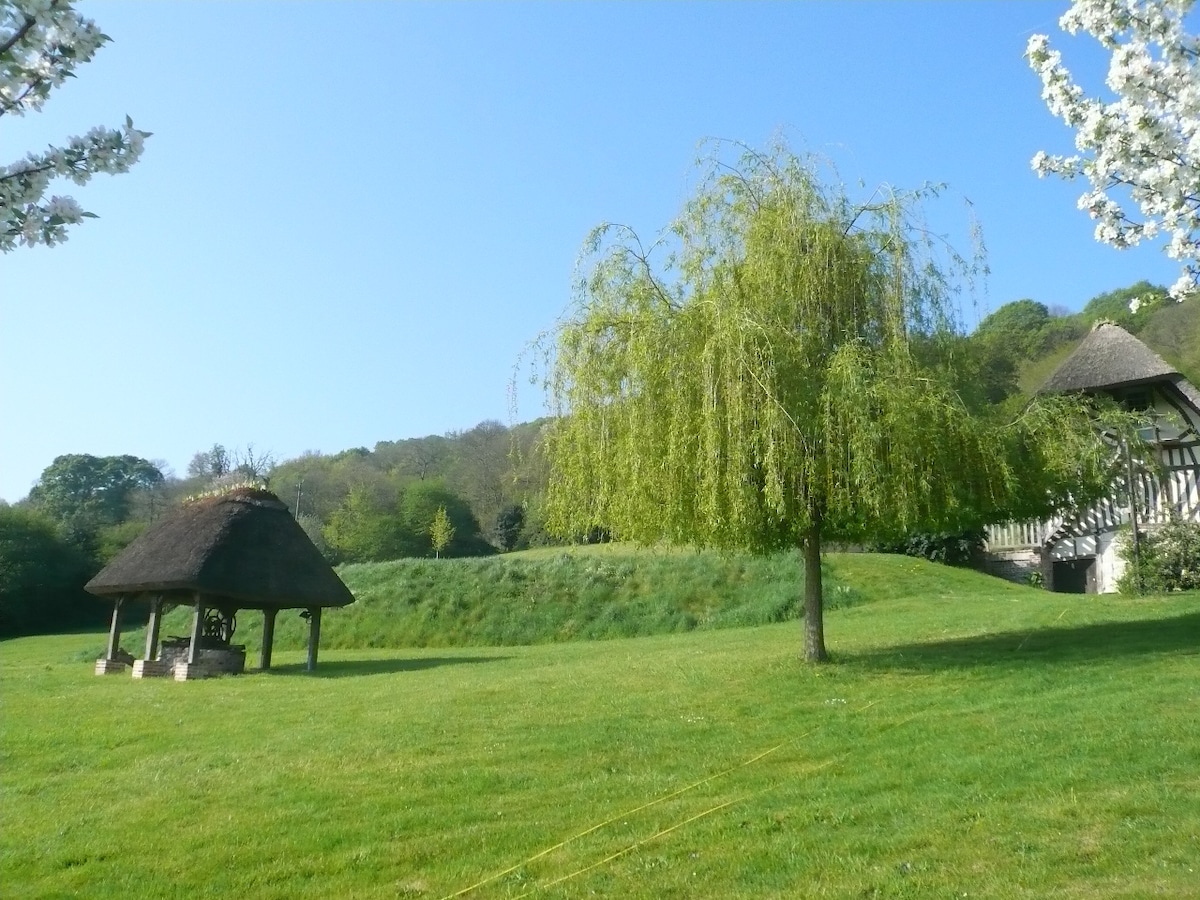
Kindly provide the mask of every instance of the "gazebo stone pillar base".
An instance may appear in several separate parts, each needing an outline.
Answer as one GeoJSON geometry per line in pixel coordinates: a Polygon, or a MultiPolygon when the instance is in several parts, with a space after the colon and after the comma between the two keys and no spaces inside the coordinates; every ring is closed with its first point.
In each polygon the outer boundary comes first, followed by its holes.
{"type": "Polygon", "coordinates": [[[140,659],[133,662],[132,673],[133,678],[167,677],[173,674],[173,663],[161,660],[152,660],[140,659]]]}
{"type": "Polygon", "coordinates": [[[176,681],[184,681],[204,679],[211,677],[215,674],[210,666],[203,663],[189,663],[182,661],[173,664],[174,677],[176,681]]]}
{"type": "Polygon", "coordinates": [[[95,675],[119,674],[126,670],[127,665],[125,661],[118,659],[101,658],[96,660],[95,669],[95,675]]]}

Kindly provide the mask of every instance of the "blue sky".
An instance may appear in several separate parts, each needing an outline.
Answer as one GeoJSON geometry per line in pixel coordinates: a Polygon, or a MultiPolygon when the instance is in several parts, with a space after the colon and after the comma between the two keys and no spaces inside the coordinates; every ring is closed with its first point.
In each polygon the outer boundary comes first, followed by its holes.
{"type": "MultiPolygon", "coordinates": [[[[848,184],[951,185],[932,220],[966,250],[966,197],[983,229],[992,273],[981,299],[983,312],[1022,296],[1077,310],[1093,295],[1146,278],[1170,285],[1178,273],[1155,247],[1120,253],[1093,241],[1091,221],[1074,207],[1078,186],[1036,179],[1028,162],[1037,150],[1069,152],[1072,135],[1047,113],[1022,53],[1030,33],[1047,32],[1088,84],[1100,85],[1104,60],[1091,38],[1067,38],[1056,27],[1066,3],[83,3],[79,7],[114,39],[34,116],[0,122],[0,159],[10,163],[26,151],[131,115],[137,127],[153,132],[142,161],[129,174],[57,188],[97,214],[58,248],[22,248],[0,257],[0,498],[17,501],[58,454],[130,454],[166,462],[180,475],[194,453],[216,443],[274,453],[276,459],[468,428],[487,418],[510,421],[509,382],[521,349],[565,310],[580,242],[601,221],[626,222],[648,236],[665,226],[686,198],[699,141],[716,136],[762,146],[782,130],[794,146],[830,157],[848,184]]],[[[540,394],[530,387],[520,394],[517,421],[541,414],[540,394]]]]}

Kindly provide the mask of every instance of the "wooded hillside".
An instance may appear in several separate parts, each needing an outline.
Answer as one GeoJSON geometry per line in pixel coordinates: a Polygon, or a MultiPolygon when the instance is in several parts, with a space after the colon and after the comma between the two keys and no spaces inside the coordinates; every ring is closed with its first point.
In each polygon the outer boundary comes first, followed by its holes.
{"type": "Polygon", "coordinates": [[[1104,320],[1115,322],[1138,337],[1194,383],[1200,380],[1200,303],[1193,299],[1179,304],[1168,299],[1165,288],[1143,281],[1126,288],[1095,296],[1079,313],[1067,313],[1029,299],[1018,300],[1004,305],[983,319],[970,339],[980,357],[997,364],[989,379],[1000,380],[1010,365],[1016,377],[1014,394],[1031,395],[1073,350],[1096,322],[1104,320]],[[1140,299],[1138,312],[1131,312],[1130,303],[1140,299]]]}
{"type": "MultiPolygon", "coordinates": [[[[434,557],[431,527],[443,509],[454,535],[440,555],[454,557],[475,556],[563,542],[545,531],[542,509],[549,473],[539,444],[548,419],[510,426],[490,420],[458,433],[392,440],[330,454],[313,452],[280,462],[248,445],[239,450],[216,445],[195,455],[183,476],[172,475],[164,465],[130,456],[98,457],[81,454],[59,456],[45,471],[28,498],[0,511],[0,635],[97,624],[106,616],[105,606],[82,595],[81,585],[155,519],[188,496],[240,481],[265,482],[289,507],[330,562],[370,562],[409,557],[434,557]]],[[[1094,297],[1079,313],[1070,313],[1027,298],[1007,303],[985,317],[974,332],[960,338],[960,395],[969,406],[1020,406],[1099,320],[1114,321],[1128,329],[1195,383],[1200,383],[1200,299],[1172,303],[1161,286],[1141,283],[1094,297]]],[[[575,535],[576,540],[598,540],[605,534],[575,535]]]]}

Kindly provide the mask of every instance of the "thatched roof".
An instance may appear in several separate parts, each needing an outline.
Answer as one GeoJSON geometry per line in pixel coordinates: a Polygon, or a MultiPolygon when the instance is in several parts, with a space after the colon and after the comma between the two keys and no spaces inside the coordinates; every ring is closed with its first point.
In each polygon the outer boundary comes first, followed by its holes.
{"type": "Polygon", "coordinates": [[[1154,381],[1181,379],[1178,372],[1141,341],[1119,326],[1111,323],[1098,323],[1074,351],[1049,377],[1039,389],[1039,393],[1089,392],[1150,383],[1154,381]]]}
{"type": "Polygon", "coordinates": [[[201,594],[232,600],[241,608],[291,608],[344,606],[355,599],[278,497],[264,490],[241,488],[225,494],[187,502],[169,516],[152,525],[85,586],[90,593],[105,596],[142,593],[201,594]]]}

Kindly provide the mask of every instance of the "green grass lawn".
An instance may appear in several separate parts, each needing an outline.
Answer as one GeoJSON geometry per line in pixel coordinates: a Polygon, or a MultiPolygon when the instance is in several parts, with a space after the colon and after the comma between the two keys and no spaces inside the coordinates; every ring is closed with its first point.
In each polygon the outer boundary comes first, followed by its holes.
{"type": "Polygon", "coordinates": [[[796,622],[625,639],[497,647],[325,651],[317,675],[304,675],[300,652],[279,652],[273,673],[185,683],[94,677],[86,657],[96,635],[25,638],[0,643],[0,896],[15,897],[468,898],[501,897],[1200,897],[1200,594],[1143,599],[1052,595],[917,561],[831,557],[831,570],[865,599],[828,613],[827,635],[835,663],[815,668],[799,662],[800,628],[796,622]]]}

